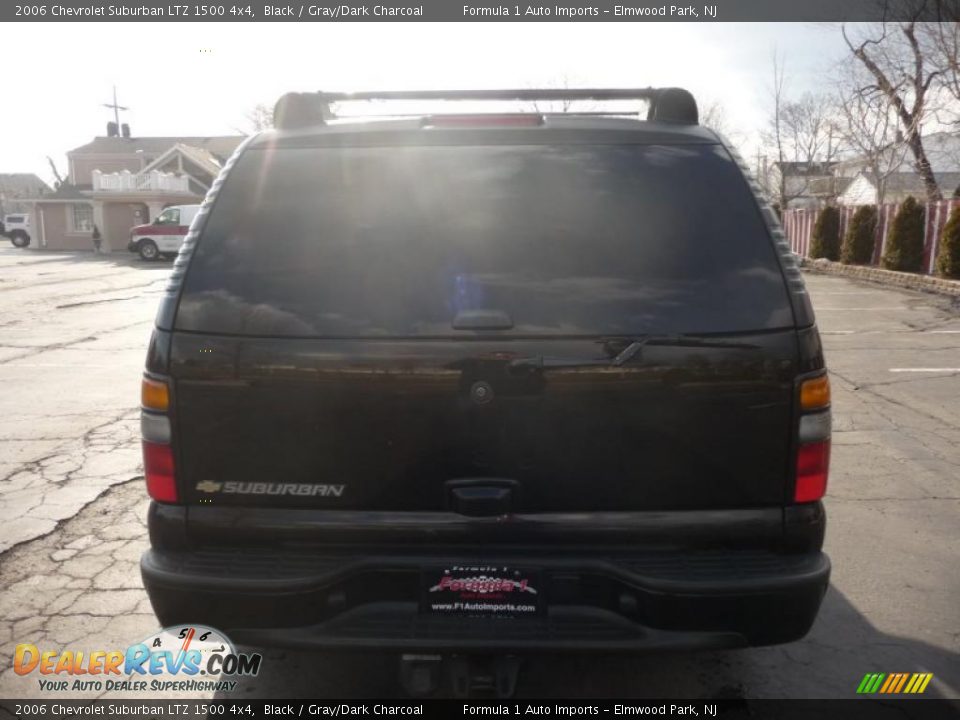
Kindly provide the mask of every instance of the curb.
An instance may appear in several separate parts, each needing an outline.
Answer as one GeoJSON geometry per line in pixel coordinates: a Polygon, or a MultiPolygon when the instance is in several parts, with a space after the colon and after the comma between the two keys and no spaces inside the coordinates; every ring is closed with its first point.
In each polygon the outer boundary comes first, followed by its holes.
{"type": "Polygon", "coordinates": [[[800,265],[804,270],[848,277],[884,285],[940,294],[960,299],[960,281],[927,275],[887,270],[872,266],[848,265],[823,259],[812,260],[808,258],[800,258],[800,265]]]}

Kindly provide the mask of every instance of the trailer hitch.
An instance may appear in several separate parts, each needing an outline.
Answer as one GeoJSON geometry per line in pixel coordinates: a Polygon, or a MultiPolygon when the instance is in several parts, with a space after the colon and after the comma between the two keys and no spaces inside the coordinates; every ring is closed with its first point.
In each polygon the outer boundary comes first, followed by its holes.
{"type": "Polygon", "coordinates": [[[483,697],[502,699],[511,698],[515,691],[520,665],[519,657],[504,655],[497,656],[429,655],[403,654],[400,659],[400,678],[404,691],[412,697],[426,697],[438,694],[451,695],[456,698],[483,697]]]}

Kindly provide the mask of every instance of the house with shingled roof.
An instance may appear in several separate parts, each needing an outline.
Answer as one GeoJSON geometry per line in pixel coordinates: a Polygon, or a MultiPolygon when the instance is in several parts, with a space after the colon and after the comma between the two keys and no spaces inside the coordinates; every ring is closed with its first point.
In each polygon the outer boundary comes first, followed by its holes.
{"type": "Polygon", "coordinates": [[[167,206],[200,203],[225,162],[244,138],[239,136],[187,137],[133,137],[125,134],[100,137],[67,153],[68,176],[55,191],[39,194],[25,201],[29,207],[32,231],[31,248],[46,250],[87,250],[93,248],[92,235],[94,225],[100,230],[103,252],[126,251],[131,227],[150,222],[167,206]]]}
{"type": "Polygon", "coordinates": [[[51,191],[45,182],[34,173],[0,173],[0,218],[7,214],[25,212],[29,211],[29,204],[22,201],[25,199],[39,197],[51,191]]]}

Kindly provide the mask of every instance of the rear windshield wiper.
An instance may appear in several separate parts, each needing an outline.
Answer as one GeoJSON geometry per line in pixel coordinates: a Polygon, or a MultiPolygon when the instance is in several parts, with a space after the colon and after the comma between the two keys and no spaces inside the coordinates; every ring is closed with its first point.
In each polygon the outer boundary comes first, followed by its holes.
{"type": "Polygon", "coordinates": [[[708,338],[685,335],[650,335],[641,337],[627,337],[619,336],[600,339],[606,351],[613,356],[607,359],[568,358],[547,356],[532,356],[513,359],[508,366],[513,369],[532,369],[578,367],[618,367],[640,359],[644,348],[653,346],[732,349],[748,350],[758,348],[753,344],[716,338],[708,338]],[[622,346],[620,350],[613,355],[613,351],[622,346]]]}

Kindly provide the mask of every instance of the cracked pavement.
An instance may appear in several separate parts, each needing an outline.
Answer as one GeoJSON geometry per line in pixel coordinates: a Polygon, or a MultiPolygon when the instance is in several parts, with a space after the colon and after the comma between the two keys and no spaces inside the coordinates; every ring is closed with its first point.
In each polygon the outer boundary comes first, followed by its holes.
{"type": "Polygon", "coordinates": [[[154,306],[170,269],[168,264],[138,267],[132,256],[25,252],[6,246],[0,250],[0,405],[0,552],[43,536],[115,485],[140,474],[138,388],[145,346],[152,324],[154,306]]]}
{"type": "MultiPolygon", "coordinates": [[[[826,348],[834,390],[834,447],[827,504],[829,518],[826,547],[834,566],[831,586],[814,629],[805,640],[785,646],[722,652],[626,657],[533,657],[526,660],[517,691],[520,697],[851,697],[865,672],[932,672],[935,676],[925,696],[960,697],[960,431],[960,372],[928,370],[960,367],[960,308],[939,297],[811,273],[808,282],[826,348]]],[[[38,689],[36,676],[18,677],[11,668],[15,644],[28,641],[44,649],[121,649],[158,629],[139,579],[138,558],[147,544],[138,434],[138,385],[147,339],[169,264],[144,264],[124,255],[51,254],[0,247],[0,642],[0,697],[58,697],[38,689]]],[[[386,654],[346,655],[266,649],[260,676],[242,682],[229,697],[386,697],[400,694],[394,658],[386,654]]],[[[97,693],[68,693],[59,697],[95,697],[97,693]]],[[[122,691],[111,697],[139,697],[122,691]]]]}

